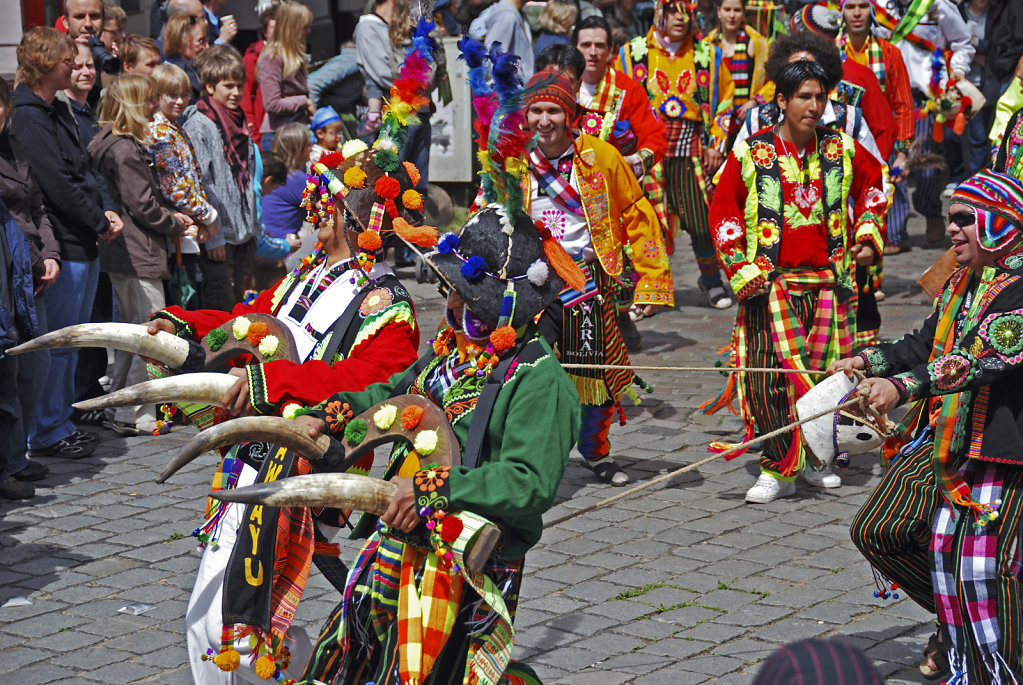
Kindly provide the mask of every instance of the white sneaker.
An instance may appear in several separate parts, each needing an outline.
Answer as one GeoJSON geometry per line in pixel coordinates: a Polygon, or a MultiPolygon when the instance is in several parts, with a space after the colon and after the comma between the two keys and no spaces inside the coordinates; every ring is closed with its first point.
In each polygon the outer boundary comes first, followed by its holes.
{"type": "Polygon", "coordinates": [[[842,483],[839,475],[835,474],[830,466],[821,471],[816,471],[809,467],[806,468],[801,472],[804,479],[811,485],[815,487],[828,489],[840,487],[842,483]]]}
{"type": "Polygon", "coordinates": [[[766,473],[762,473],[758,478],[756,482],[747,492],[744,500],[749,503],[753,503],[764,504],[769,503],[781,497],[790,497],[796,493],[796,487],[794,481],[781,481],[766,473]]]}

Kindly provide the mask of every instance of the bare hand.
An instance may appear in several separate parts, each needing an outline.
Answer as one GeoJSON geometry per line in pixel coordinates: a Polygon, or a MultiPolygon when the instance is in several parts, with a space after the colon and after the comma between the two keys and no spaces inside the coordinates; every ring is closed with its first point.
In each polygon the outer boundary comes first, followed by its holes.
{"type": "MultiPolygon", "coordinates": [[[[176,329],[174,325],[170,320],[163,318],[156,318],[145,323],[147,331],[150,335],[155,335],[161,331],[172,335],[176,335],[176,329]]],[[[158,365],[163,363],[158,360],[140,355],[141,359],[150,364],[158,365]]]]}
{"type": "Polygon", "coordinates": [[[291,233],[292,234],[287,234],[286,239],[289,244],[291,253],[295,252],[301,247],[302,243],[301,239],[295,234],[291,233]]]}
{"type": "Polygon", "coordinates": [[[206,253],[209,260],[216,262],[224,262],[226,259],[226,245],[213,248],[208,248],[206,253]]]}
{"type": "Polygon", "coordinates": [[[88,44],[88,40],[91,35],[83,32],[75,38],[75,42],[79,44],[86,45],[88,44]]]}
{"type": "Polygon", "coordinates": [[[233,386],[226,391],[221,400],[221,405],[226,409],[232,417],[255,415],[255,411],[251,404],[247,373],[244,369],[233,368],[227,373],[238,379],[233,386]]]}
{"type": "Polygon", "coordinates": [[[308,114],[310,118],[314,115],[317,110],[317,106],[311,99],[307,98],[306,103],[306,109],[308,114]]]}
{"type": "Polygon", "coordinates": [[[188,215],[181,212],[174,212],[173,214],[175,221],[181,224],[183,230],[186,229],[195,224],[194,220],[188,215]]]}
{"type": "Polygon", "coordinates": [[[625,161],[629,164],[634,175],[638,180],[643,178],[645,171],[642,157],[638,154],[633,154],[625,158],[625,161]]]}
{"type": "Polygon", "coordinates": [[[896,184],[904,182],[907,176],[906,166],[908,158],[905,152],[899,152],[893,161],[892,168],[898,170],[897,172],[891,174],[890,179],[892,183],[896,184]]]}
{"type": "Polygon", "coordinates": [[[219,39],[225,43],[229,43],[237,36],[238,30],[238,26],[236,21],[233,16],[229,16],[221,20],[219,39]]]}
{"type": "Polygon", "coordinates": [[[871,266],[875,261],[877,255],[872,245],[865,243],[858,243],[850,249],[850,254],[857,266],[871,266]]]}
{"type": "Polygon", "coordinates": [[[387,509],[381,517],[381,521],[391,527],[404,532],[411,532],[419,522],[420,518],[415,510],[415,495],[411,478],[396,478],[391,479],[398,487],[387,509]]]}
{"type": "Polygon", "coordinates": [[[100,235],[101,238],[108,242],[113,240],[123,231],[124,227],[123,221],[117,213],[108,210],[108,211],[103,212],[108,221],[109,227],[107,231],[100,235]]]}
{"type": "Polygon", "coordinates": [[[826,368],[826,375],[832,375],[839,372],[844,372],[850,379],[854,378],[854,371],[861,371],[865,368],[863,359],[859,356],[855,357],[844,358],[833,362],[826,368]]]}
{"type": "Polygon", "coordinates": [[[219,231],[219,223],[215,221],[207,225],[201,226],[197,229],[197,239],[200,244],[204,243],[214,237],[219,231]]]}
{"type": "Polygon", "coordinates": [[[60,272],[60,266],[56,259],[48,258],[43,261],[44,269],[44,273],[40,278],[41,282],[40,286],[36,289],[35,294],[38,294],[50,286],[54,284],[60,272]]]}
{"type": "Polygon", "coordinates": [[[708,177],[714,176],[724,161],[724,157],[722,153],[713,148],[705,148],[702,153],[702,163],[706,171],[708,177]]]}
{"type": "Polygon", "coordinates": [[[325,425],[324,421],[315,417],[308,415],[301,415],[294,419],[295,422],[307,426],[309,430],[309,436],[315,438],[324,433],[325,425]]]}
{"type": "Polygon", "coordinates": [[[889,379],[883,378],[867,378],[860,383],[859,387],[866,387],[869,389],[868,400],[871,406],[881,413],[887,413],[899,405],[899,393],[896,387],[889,379]]]}

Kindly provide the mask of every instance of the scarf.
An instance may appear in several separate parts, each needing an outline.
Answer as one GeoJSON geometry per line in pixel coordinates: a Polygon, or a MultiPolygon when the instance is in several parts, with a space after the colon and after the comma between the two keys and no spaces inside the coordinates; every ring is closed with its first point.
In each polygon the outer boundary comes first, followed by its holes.
{"type": "Polygon", "coordinates": [[[578,216],[585,217],[580,193],[537,148],[532,148],[528,154],[529,161],[541,187],[547,195],[561,204],[578,216]]]}
{"type": "Polygon", "coordinates": [[[223,150],[239,189],[245,190],[249,184],[250,174],[248,166],[250,135],[243,111],[239,108],[234,110],[229,110],[215,100],[205,95],[196,102],[196,109],[210,119],[220,130],[223,136],[224,143],[223,150]]]}
{"type": "MultiPolygon", "coordinates": [[[[872,36],[868,36],[865,45],[866,53],[866,64],[875,75],[881,88],[882,92],[886,92],[886,68],[883,51],[880,42],[872,36]]],[[[855,52],[855,50],[848,41],[848,34],[842,33],[838,39],[838,46],[840,50],[842,59],[844,61],[849,58],[849,51],[855,52]]]]}
{"type": "Polygon", "coordinates": [[[734,51],[729,67],[733,80],[734,88],[733,105],[740,106],[746,103],[750,98],[751,74],[751,65],[748,56],[748,49],[749,37],[745,30],[739,32],[735,44],[734,51]]]}

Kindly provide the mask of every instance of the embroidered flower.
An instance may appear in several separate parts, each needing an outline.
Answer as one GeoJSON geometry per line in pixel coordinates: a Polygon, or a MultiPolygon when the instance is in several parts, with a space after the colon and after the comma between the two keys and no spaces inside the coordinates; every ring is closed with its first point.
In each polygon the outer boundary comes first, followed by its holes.
{"type": "Polygon", "coordinates": [[[689,92],[692,84],[692,71],[683,71],[678,76],[676,80],[677,90],[679,94],[685,94],[689,92]]]}
{"type": "Polygon", "coordinates": [[[668,94],[671,90],[671,83],[669,78],[665,72],[659,69],[654,69],[654,82],[657,89],[660,94],[668,94]]]}
{"type": "Polygon", "coordinates": [[[931,379],[936,389],[945,392],[955,390],[972,379],[974,374],[971,362],[963,356],[954,353],[945,355],[932,362],[929,370],[931,379]]]}
{"type": "Polygon", "coordinates": [[[830,213],[828,219],[828,230],[830,235],[835,238],[841,237],[843,230],[842,212],[837,210],[830,213]]]}
{"type": "Polygon", "coordinates": [[[366,317],[384,310],[393,303],[393,295],[387,288],[376,288],[367,295],[361,304],[359,309],[361,317],[366,317]]]}
{"type": "Polygon", "coordinates": [[[705,88],[709,86],[710,82],[709,70],[702,69],[697,72],[696,81],[697,85],[701,88],[705,88]]]}
{"type": "Polygon", "coordinates": [[[582,119],[580,125],[582,131],[587,134],[596,136],[599,135],[602,129],[603,122],[602,117],[592,112],[586,114],[582,119]]]}
{"type": "Polygon", "coordinates": [[[663,102],[660,108],[663,113],[668,117],[673,119],[682,116],[686,109],[685,105],[676,96],[671,96],[663,102]]]}
{"type": "MultiPolygon", "coordinates": [[[[1008,357],[1019,354],[1023,349],[1023,316],[1018,312],[994,315],[984,321],[979,330],[980,337],[988,342],[997,353],[1004,357],[1008,357]]],[[[1018,361],[1014,356],[1007,360],[1014,364],[1018,361]]]]}
{"type": "Polygon", "coordinates": [[[346,424],[355,414],[348,403],[336,400],[328,403],[326,408],[325,417],[325,422],[328,430],[332,433],[342,433],[346,424]]]}
{"type": "Polygon", "coordinates": [[[765,247],[769,247],[777,243],[780,237],[780,230],[775,220],[765,219],[760,221],[758,225],[759,239],[759,243],[765,247]]]}
{"type": "Polygon", "coordinates": [[[774,163],[777,157],[777,153],[774,146],[764,141],[756,141],[750,148],[751,158],[756,165],[762,168],[770,168],[774,163]]]}
{"type": "Polygon", "coordinates": [[[642,249],[643,254],[651,260],[658,260],[661,256],[661,249],[659,243],[654,240],[648,240],[644,242],[642,249]]]}
{"type": "Polygon", "coordinates": [[[839,264],[843,263],[845,256],[845,251],[844,247],[839,246],[834,249],[831,253],[829,257],[830,262],[835,264],[839,264]]]}
{"type": "Polygon", "coordinates": [[[634,68],[633,76],[635,80],[640,81],[641,83],[645,81],[647,77],[647,70],[646,66],[641,64],[636,64],[634,68]]]}
{"type": "Polygon", "coordinates": [[[864,204],[866,211],[876,214],[887,207],[888,200],[884,193],[879,188],[870,188],[867,192],[864,204]]]}
{"type": "Polygon", "coordinates": [[[542,220],[545,227],[554,239],[559,241],[564,238],[567,224],[564,212],[556,209],[547,209],[542,212],[542,220]]]}
{"type": "Polygon", "coordinates": [[[821,146],[822,153],[829,161],[836,161],[841,157],[843,149],[842,139],[836,135],[826,137],[821,146]]]}
{"type": "Polygon", "coordinates": [[[711,117],[712,113],[710,105],[706,103],[700,104],[702,114],[704,117],[709,118],[711,117]]]}
{"type": "Polygon", "coordinates": [[[720,223],[716,229],[719,243],[728,244],[738,240],[744,235],[744,228],[740,223],[732,219],[728,219],[720,223]]]}
{"type": "Polygon", "coordinates": [[[430,492],[434,492],[443,486],[449,475],[449,467],[434,467],[418,471],[414,477],[414,482],[417,489],[421,491],[430,492]]]}
{"type": "Polygon", "coordinates": [[[754,264],[759,267],[762,271],[766,272],[770,272],[774,270],[774,266],[770,259],[763,255],[758,255],[754,260],[754,264]]]}

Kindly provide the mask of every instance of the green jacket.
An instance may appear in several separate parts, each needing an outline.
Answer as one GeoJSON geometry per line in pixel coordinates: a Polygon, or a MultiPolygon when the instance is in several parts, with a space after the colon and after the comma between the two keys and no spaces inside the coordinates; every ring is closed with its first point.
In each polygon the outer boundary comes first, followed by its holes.
{"type": "MultiPolygon", "coordinates": [[[[469,511],[496,523],[503,531],[498,555],[507,560],[519,560],[542,537],[542,515],[552,506],[572,448],[578,436],[581,417],[578,393],[545,341],[537,336],[524,346],[496,398],[477,468],[457,466],[446,469],[425,469],[417,474],[424,487],[417,486],[417,509],[422,506],[454,512],[469,511]]],[[[407,372],[397,373],[386,382],[370,385],[362,392],[336,394],[309,413],[327,421],[329,429],[340,437],[349,418],[397,394],[425,394],[425,380],[445,359],[434,356],[409,388],[399,387],[407,372]]],[[[462,377],[444,395],[440,402],[464,452],[471,418],[486,378],[462,377]]],[[[398,470],[408,450],[401,445],[393,450],[384,478],[390,479],[398,470]]],[[[366,515],[355,530],[355,536],[366,535],[375,521],[366,515]]]]}

